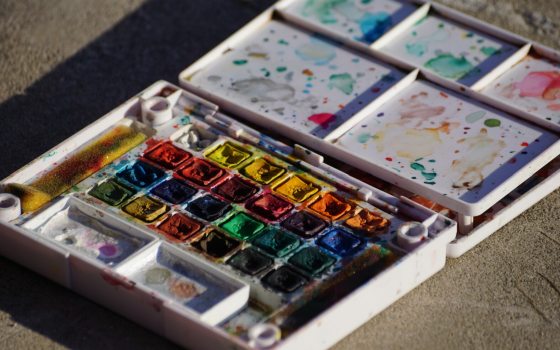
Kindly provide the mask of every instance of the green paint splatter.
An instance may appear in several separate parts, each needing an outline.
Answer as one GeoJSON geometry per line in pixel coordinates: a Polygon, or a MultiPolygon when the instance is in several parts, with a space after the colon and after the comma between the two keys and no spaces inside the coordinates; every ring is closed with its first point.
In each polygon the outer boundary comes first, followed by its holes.
{"type": "Polygon", "coordinates": [[[234,59],[233,64],[238,65],[243,65],[247,63],[248,61],[244,59],[239,59],[241,60],[235,60],[234,59]]]}
{"type": "MultiPolygon", "coordinates": [[[[410,167],[416,171],[420,172],[420,173],[424,179],[424,183],[429,184],[434,184],[436,183],[432,181],[437,177],[437,173],[432,169],[431,171],[426,171],[426,170],[425,166],[417,162],[417,161],[423,159],[422,158],[418,159],[414,162],[410,164],[410,167]]],[[[435,162],[435,160],[429,160],[429,162],[435,162]]]]}
{"type": "Polygon", "coordinates": [[[429,160],[428,161],[428,162],[433,163],[437,162],[436,161],[435,159],[431,159],[429,160]]]}
{"type": "Polygon", "coordinates": [[[261,70],[259,71],[263,72],[263,73],[265,77],[269,77],[271,73],[270,72],[269,70],[265,68],[261,68],[261,70]]]}
{"type": "Polygon", "coordinates": [[[278,42],[278,44],[282,45],[286,45],[286,47],[289,43],[285,40],[283,39],[279,39],[278,42]]]}
{"type": "Polygon", "coordinates": [[[465,75],[473,69],[473,65],[462,55],[459,59],[451,54],[441,54],[436,57],[429,60],[423,66],[439,74],[444,77],[452,79],[459,79],[465,75]]]}
{"type": "Polygon", "coordinates": [[[183,125],[191,124],[190,123],[190,117],[188,116],[183,116],[180,120],[180,124],[183,125]]]}
{"type": "Polygon", "coordinates": [[[478,111],[471,113],[465,117],[466,121],[469,123],[474,123],[483,118],[486,114],[486,112],[484,111],[478,111]]]}
{"type": "Polygon", "coordinates": [[[329,81],[328,86],[330,89],[335,88],[347,95],[349,95],[353,92],[354,82],[352,76],[348,73],[343,73],[341,74],[334,74],[329,77],[329,81]]]}
{"type": "Polygon", "coordinates": [[[358,137],[358,142],[362,144],[364,144],[368,142],[371,137],[370,134],[364,133],[365,134],[360,134],[358,137]]]}
{"type": "Polygon", "coordinates": [[[499,49],[491,47],[482,47],[480,50],[484,55],[489,56],[495,55],[500,53],[501,52],[499,49]]]}
{"type": "Polygon", "coordinates": [[[277,72],[282,73],[280,72],[285,72],[287,69],[287,67],[283,66],[279,66],[281,67],[277,67],[276,70],[277,72]]]}
{"type": "Polygon", "coordinates": [[[488,127],[499,127],[501,125],[501,121],[497,119],[491,118],[490,119],[486,119],[484,122],[484,125],[488,127]]]}

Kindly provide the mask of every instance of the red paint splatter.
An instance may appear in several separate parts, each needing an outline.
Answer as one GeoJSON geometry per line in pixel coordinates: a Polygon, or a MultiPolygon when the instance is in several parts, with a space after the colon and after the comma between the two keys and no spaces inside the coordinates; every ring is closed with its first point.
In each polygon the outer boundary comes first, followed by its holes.
{"type": "Polygon", "coordinates": [[[510,159],[509,163],[511,164],[515,164],[517,161],[518,160],[514,157],[515,158],[510,159]]]}
{"type": "Polygon", "coordinates": [[[320,114],[315,114],[308,117],[307,119],[319,125],[323,128],[325,129],[329,127],[329,124],[335,120],[335,115],[330,113],[318,113],[320,114]]]}
{"type": "Polygon", "coordinates": [[[393,161],[393,158],[391,157],[386,157],[385,160],[389,161],[393,161]]]}
{"type": "Polygon", "coordinates": [[[445,97],[443,98],[448,98],[448,95],[446,93],[442,92],[440,92],[440,96],[445,97]]]}
{"type": "Polygon", "coordinates": [[[378,93],[381,89],[379,87],[375,87],[370,90],[374,93],[378,93]]]}
{"type": "Polygon", "coordinates": [[[526,147],[530,145],[526,142],[522,142],[521,145],[522,147],[526,147]]]}

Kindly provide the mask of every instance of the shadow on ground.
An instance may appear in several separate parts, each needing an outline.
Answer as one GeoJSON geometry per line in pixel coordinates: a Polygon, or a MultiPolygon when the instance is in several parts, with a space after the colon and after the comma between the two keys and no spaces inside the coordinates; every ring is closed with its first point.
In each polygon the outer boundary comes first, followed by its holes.
{"type": "MultiPolygon", "coordinates": [[[[18,145],[17,152],[0,152],[0,180],[84,127],[157,80],[164,79],[176,83],[179,72],[226,38],[248,21],[273,3],[273,1],[228,0],[219,2],[203,0],[173,0],[161,1],[153,0],[147,2],[102,35],[27,88],[24,94],[15,96],[0,105],[2,124],[0,131],[0,148],[14,150],[14,145],[18,145]]],[[[3,288],[0,289],[0,309],[11,315],[11,319],[69,348],[171,348],[173,345],[133,324],[69,291],[52,283],[30,271],[0,258],[0,268],[3,288]]],[[[0,343],[9,343],[10,334],[2,336],[0,343]]],[[[11,336],[18,335],[15,328],[11,336]]]]}

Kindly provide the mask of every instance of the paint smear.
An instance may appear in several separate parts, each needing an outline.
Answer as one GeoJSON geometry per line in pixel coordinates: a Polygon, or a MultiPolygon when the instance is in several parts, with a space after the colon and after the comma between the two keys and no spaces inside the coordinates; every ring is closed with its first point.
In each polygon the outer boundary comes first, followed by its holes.
{"type": "Polygon", "coordinates": [[[437,73],[442,76],[447,78],[456,80],[461,78],[471,71],[475,67],[462,55],[459,59],[451,54],[445,53],[447,54],[441,54],[436,57],[429,60],[423,66],[437,73]]]}
{"type": "Polygon", "coordinates": [[[531,72],[524,77],[520,82],[514,84],[514,88],[519,89],[519,96],[524,97],[535,97],[550,101],[557,99],[560,99],[560,72],[556,71],[539,71],[537,72],[531,72]]]}
{"type": "Polygon", "coordinates": [[[485,128],[481,128],[479,135],[459,140],[458,143],[467,146],[466,156],[452,162],[451,169],[458,177],[453,183],[453,188],[462,188],[471,189],[477,186],[482,182],[484,177],[483,173],[483,169],[492,163],[506,145],[505,141],[492,139],[485,128]]]}
{"type": "Polygon", "coordinates": [[[354,83],[355,81],[349,73],[342,73],[340,74],[334,74],[329,77],[329,81],[328,86],[331,89],[335,88],[340,91],[349,96],[353,91],[354,83]]]}
{"type": "Polygon", "coordinates": [[[294,98],[295,92],[294,88],[287,84],[277,83],[267,78],[252,78],[240,80],[233,82],[230,89],[240,94],[249,98],[251,102],[255,103],[259,102],[263,102],[286,101],[294,98]]]}

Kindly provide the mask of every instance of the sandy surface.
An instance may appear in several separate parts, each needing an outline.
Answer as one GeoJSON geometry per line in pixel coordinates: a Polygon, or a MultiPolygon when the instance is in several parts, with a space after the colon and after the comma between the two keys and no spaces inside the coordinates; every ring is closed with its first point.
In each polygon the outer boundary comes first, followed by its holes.
{"type": "MultiPolygon", "coordinates": [[[[158,79],[175,81],[179,72],[265,8],[271,1],[230,0],[217,2],[205,0],[169,1],[110,0],[84,1],[70,0],[44,1],[0,0],[0,148],[0,179],[6,176],[158,79]]],[[[453,348],[559,348],[560,338],[560,191],[556,191],[461,258],[448,261],[445,269],[410,293],[336,345],[336,349],[406,348],[448,349],[453,348]]],[[[172,344],[105,309],[7,260],[0,258],[0,348],[90,348],[94,349],[147,348],[174,348],[172,344]]],[[[447,4],[518,33],[560,49],[560,0],[443,0],[447,4]]]]}

